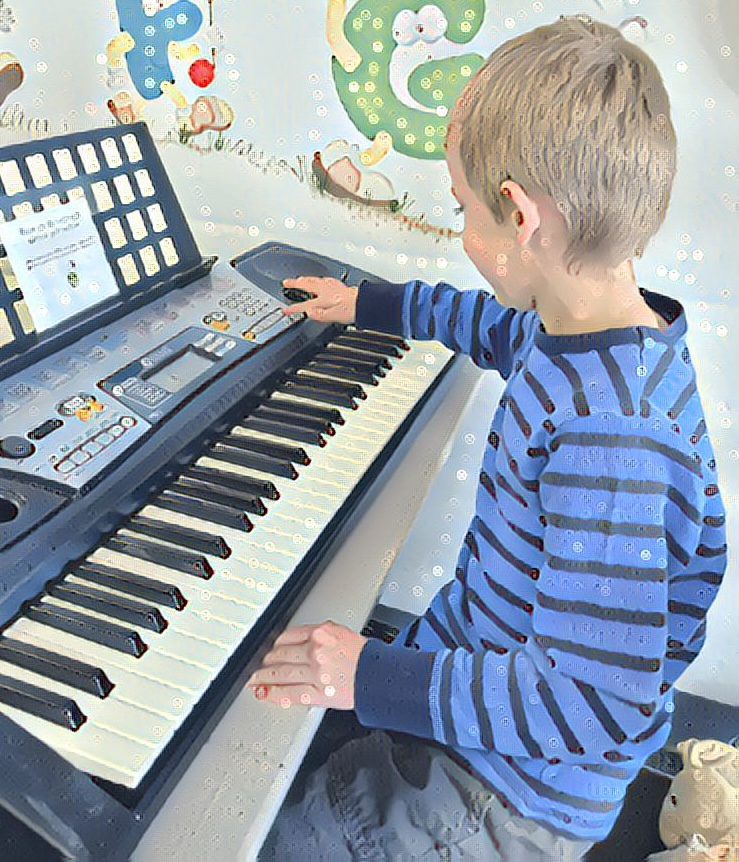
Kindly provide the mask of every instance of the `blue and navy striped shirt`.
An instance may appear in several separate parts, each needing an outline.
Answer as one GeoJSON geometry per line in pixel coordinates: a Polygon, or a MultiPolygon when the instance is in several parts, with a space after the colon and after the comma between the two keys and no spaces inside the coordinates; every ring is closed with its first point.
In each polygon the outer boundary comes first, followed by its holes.
{"type": "Polygon", "coordinates": [[[715,462],[686,342],[686,315],[677,301],[644,291],[645,301],[670,324],[665,330],[638,326],[576,335],[548,336],[535,313],[507,309],[487,293],[413,281],[404,287],[377,283],[359,288],[356,325],[423,340],[436,339],[487,369],[496,369],[508,383],[492,421],[480,472],[475,511],[458,558],[455,579],[438,591],[425,614],[401,632],[392,645],[369,640],[360,656],[355,683],[355,709],[362,725],[405,732],[443,744],[477,772],[516,812],[576,838],[598,840],[610,833],[629,785],[648,756],[664,744],[670,731],[673,684],[705,643],[706,613],[718,590],[726,565],[725,514],[717,484],[715,462]]]}

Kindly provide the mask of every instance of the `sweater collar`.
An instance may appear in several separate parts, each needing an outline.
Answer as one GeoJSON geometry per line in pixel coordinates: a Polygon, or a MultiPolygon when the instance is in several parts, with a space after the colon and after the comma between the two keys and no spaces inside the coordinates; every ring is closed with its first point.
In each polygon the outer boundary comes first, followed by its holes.
{"type": "Polygon", "coordinates": [[[640,288],[640,293],[651,309],[664,318],[668,325],[666,329],[660,329],[656,327],[638,326],[615,328],[594,332],[563,335],[549,335],[540,324],[535,334],[535,344],[543,352],[550,355],[585,352],[592,350],[601,350],[614,346],[632,343],[642,344],[647,338],[666,344],[673,344],[685,335],[687,328],[687,322],[683,306],[678,301],[666,296],[640,288]]]}

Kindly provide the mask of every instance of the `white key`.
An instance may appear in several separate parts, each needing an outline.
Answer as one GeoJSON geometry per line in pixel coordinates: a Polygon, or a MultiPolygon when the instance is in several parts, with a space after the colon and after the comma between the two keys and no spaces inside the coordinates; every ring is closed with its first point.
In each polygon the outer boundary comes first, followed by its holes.
{"type": "MultiPolygon", "coordinates": [[[[168,623],[168,628],[160,634],[149,632],[141,634],[150,649],[211,667],[219,664],[227,647],[240,640],[258,615],[258,607],[244,596],[242,601],[235,601],[219,587],[224,586],[234,593],[233,586],[215,577],[206,581],[179,573],[159,565],[104,548],[98,548],[91,557],[91,561],[127,571],[156,578],[179,588],[188,602],[182,612],[164,608],[160,610],[168,623]]],[[[214,563],[225,563],[214,559],[214,563]]]]}
{"type": "MultiPolygon", "coordinates": [[[[213,638],[205,638],[198,634],[169,626],[167,630],[161,634],[150,632],[140,633],[143,641],[150,650],[177,658],[183,658],[206,669],[211,670],[221,665],[225,657],[225,647],[221,642],[213,638]]],[[[44,596],[40,605],[61,610],[73,610],[93,619],[116,622],[101,614],[86,609],[82,610],[76,606],[51,596],[44,596]]],[[[222,636],[222,627],[218,620],[216,634],[222,636]]],[[[93,641],[88,642],[94,646],[93,641]]]]}
{"type": "Polygon", "coordinates": [[[71,732],[44,720],[11,707],[0,704],[0,711],[26,730],[37,737],[80,770],[129,787],[135,787],[142,775],[153,760],[156,750],[101,728],[94,728],[87,723],[76,732],[71,732]]]}
{"type": "MultiPolygon", "coordinates": [[[[101,699],[4,661],[0,661],[0,673],[26,682],[75,701],[92,727],[109,731],[148,747],[156,747],[161,737],[172,724],[174,718],[163,716],[141,706],[132,705],[119,697],[115,688],[107,698],[101,699]]],[[[80,731],[72,731],[67,728],[60,728],[70,734],[80,731]]]]}
{"type": "MultiPolygon", "coordinates": [[[[121,667],[113,667],[109,663],[104,672],[114,687],[112,692],[104,700],[108,703],[121,701],[171,719],[181,715],[184,707],[183,689],[161,679],[155,680],[121,667]]],[[[6,638],[6,642],[29,643],[44,647],[52,652],[59,654],[59,646],[48,641],[44,643],[20,631],[14,631],[15,637],[6,638]]],[[[64,655],[68,658],[73,658],[102,669],[100,658],[96,653],[84,655],[80,654],[74,655],[68,650],[64,650],[64,655]]],[[[70,686],[71,691],[77,691],[75,687],[70,686]]]]}
{"type": "MultiPolygon", "coordinates": [[[[265,603],[265,595],[271,593],[273,587],[264,579],[249,576],[246,571],[248,563],[242,563],[243,577],[234,574],[224,577],[223,572],[227,569],[235,571],[240,567],[232,563],[234,555],[225,560],[210,557],[215,573],[211,579],[196,578],[160,565],[105,548],[98,548],[89,559],[119,569],[155,578],[179,588],[189,603],[177,616],[193,613],[201,619],[209,614],[217,619],[244,625],[258,613],[265,603]]],[[[164,510],[159,510],[163,516],[174,514],[164,510]]]]}
{"type": "MultiPolygon", "coordinates": [[[[119,720],[112,723],[116,726],[110,727],[106,716],[101,724],[96,722],[99,711],[83,697],[73,697],[89,720],[75,731],[9,706],[0,703],[0,711],[40,739],[79,768],[115,782],[127,784],[134,778],[138,770],[150,763],[157,749],[157,744],[141,738],[145,733],[145,715],[117,702],[111,713],[119,715],[119,720]],[[129,722],[128,727],[121,727],[124,720],[129,722]]],[[[0,672],[52,690],[46,679],[0,661],[0,672]]]]}
{"type": "Polygon", "coordinates": [[[138,658],[86,640],[24,617],[19,617],[3,634],[57,652],[62,651],[71,657],[94,664],[102,669],[115,681],[114,677],[121,671],[133,677],[140,677],[158,684],[168,684],[185,693],[199,691],[208,683],[211,677],[209,670],[183,659],[177,659],[149,650],[142,657],[138,658]]]}

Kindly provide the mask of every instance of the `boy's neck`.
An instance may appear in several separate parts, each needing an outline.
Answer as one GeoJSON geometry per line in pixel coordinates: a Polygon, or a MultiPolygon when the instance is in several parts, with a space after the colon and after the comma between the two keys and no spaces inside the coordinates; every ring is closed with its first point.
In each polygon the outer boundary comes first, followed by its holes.
{"type": "Polygon", "coordinates": [[[600,278],[584,275],[549,278],[535,290],[535,305],[546,332],[551,335],[569,335],[603,331],[616,328],[639,326],[654,328],[667,328],[663,318],[651,309],[642,296],[635,278],[631,261],[627,261],[600,278]]]}

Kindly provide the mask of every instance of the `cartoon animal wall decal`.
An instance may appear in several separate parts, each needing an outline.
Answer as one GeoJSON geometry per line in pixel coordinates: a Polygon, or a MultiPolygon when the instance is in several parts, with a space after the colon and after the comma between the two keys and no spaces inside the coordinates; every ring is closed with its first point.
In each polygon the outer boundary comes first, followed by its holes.
{"type": "Polygon", "coordinates": [[[177,83],[173,64],[188,63],[187,74],[190,82],[202,90],[209,88],[216,78],[216,48],[213,40],[222,40],[222,35],[214,26],[213,0],[208,0],[209,25],[204,34],[200,32],[203,22],[203,12],[192,0],[116,0],[121,33],[109,41],[106,50],[108,65],[108,86],[118,91],[107,102],[108,109],[120,123],[130,123],[141,119],[146,103],[165,96],[174,104],[177,114],[177,138],[182,144],[206,131],[223,132],[233,124],[235,113],[229,104],[211,92],[198,97],[190,104],[177,83]],[[185,42],[197,35],[207,37],[211,43],[210,57],[202,57],[200,44],[185,42]],[[131,89],[124,89],[127,74],[130,79],[131,89]]]}
{"type": "Polygon", "coordinates": [[[179,107],[181,95],[175,85],[169,55],[169,44],[182,42],[194,36],[200,28],[203,20],[201,9],[190,0],[178,0],[172,4],[159,3],[159,8],[150,15],[140,0],[115,0],[122,33],[108,45],[108,59],[122,57],[137,93],[145,100],[158,99],[163,93],[168,94],[179,107]]]}
{"type": "Polygon", "coordinates": [[[24,78],[24,73],[21,65],[13,54],[6,51],[0,52],[0,106],[4,103],[10,93],[19,88],[23,82],[24,78]]]}
{"type": "Polygon", "coordinates": [[[481,28],[485,13],[485,0],[439,0],[434,5],[418,0],[387,0],[381,3],[371,0],[360,0],[347,12],[345,0],[327,0],[326,34],[333,53],[332,72],[339,97],[348,115],[358,130],[373,143],[362,155],[363,165],[375,164],[393,148],[397,152],[419,159],[442,159],[448,114],[456,99],[483,62],[483,58],[475,52],[457,53],[460,47],[471,41],[481,28]]]}

